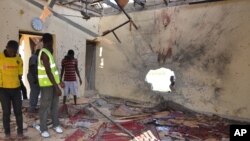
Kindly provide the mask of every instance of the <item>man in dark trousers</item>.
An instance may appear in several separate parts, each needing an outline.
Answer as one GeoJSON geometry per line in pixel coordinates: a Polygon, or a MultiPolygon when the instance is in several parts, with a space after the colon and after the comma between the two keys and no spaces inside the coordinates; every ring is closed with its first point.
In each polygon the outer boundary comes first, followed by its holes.
{"type": "Polygon", "coordinates": [[[22,106],[22,101],[20,87],[21,83],[21,79],[23,72],[23,63],[21,58],[18,54],[17,52],[19,47],[18,42],[14,41],[15,40],[10,40],[7,44],[6,49],[1,53],[0,54],[0,99],[3,112],[3,124],[5,136],[6,141],[11,139],[10,121],[11,107],[11,102],[13,107],[13,108],[16,119],[17,129],[17,135],[18,139],[23,138],[23,127],[22,106]]]}
{"type": "Polygon", "coordinates": [[[27,76],[30,87],[30,95],[29,110],[27,110],[31,113],[32,113],[36,112],[37,102],[38,104],[38,99],[40,92],[40,87],[38,83],[38,77],[37,64],[37,60],[40,49],[37,49],[35,53],[33,53],[31,57],[29,59],[29,68],[27,76]]]}
{"type": "Polygon", "coordinates": [[[64,80],[63,78],[64,86],[64,91],[63,104],[67,103],[66,102],[66,97],[69,96],[70,93],[74,95],[74,102],[75,106],[77,104],[76,99],[77,101],[78,90],[78,86],[76,77],[76,73],[78,77],[80,82],[80,86],[82,83],[82,82],[79,71],[78,66],[78,62],[76,58],[74,58],[74,51],[72,50],[68,50],[68,52],[64,59],[63,58],[61,65],[62,63],[61,77],[61,81],[64,74],[64,80]]]}
{"type": "Polygon", "coordinates": [[[46,138],[50,137],[50,134],[49,134],[47,125],[48,113],[50,110],[51,120],[52,118],[53,129],[58,133],[62,133],[63,131],[61,127],[60,126],[58,115],[59,100],[59,96],[61,96],[61,91],[59,87],[60,83],[60,78],[58,70],[56,66],[55,60],[53,54],[53,37],[50,33],[45,33],[42,38],[43,43],[43,47],[40,51],[38,57],[38,78],[39,84],[41,91],[40,107],[39,111],[40,123],[40,128],[41,136],[46,138]]]}

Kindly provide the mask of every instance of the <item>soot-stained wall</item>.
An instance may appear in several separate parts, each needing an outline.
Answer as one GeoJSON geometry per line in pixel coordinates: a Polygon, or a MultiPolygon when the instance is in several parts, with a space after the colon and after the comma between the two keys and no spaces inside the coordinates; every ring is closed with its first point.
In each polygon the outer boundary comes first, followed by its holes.
{"type": "MultiPolygon", "coordinates": [[[[163,95],[167,100],[171,100],[193,110],[201,112],[213,113],[227,117],[246,120],[250,120],[250,107],[249,102],[250,98],[249,94],[250,90],[249,83],[250,61],[250,11],[250,1],[246,0],[239,0],[235,1],[225,1],[165,8],[162,9],[131,13],[130,14],[135,23],[140,28],[136,31],[132,26],[131,31],[129,25],[124,26],[115,31],[122,43],[118,43],[114,36],[111,34],[106,35],[101,41],[98,48],[103,48],[102,55],[97,55],[97,67],[96,86],[100,94],[145,101],[151,101],[158,100],[156,95],[163,95]],[[176,93],[158,93],[152,92],[144,80],[147,72],[151,69],[161,68],[159,67],[165,67],[175,71],[176,77],[176,93]]],[[[125,15],[121,14],[120,15],[101,18],[100,30],[104,31],[120,24],[126,20],[125,15]]]]}

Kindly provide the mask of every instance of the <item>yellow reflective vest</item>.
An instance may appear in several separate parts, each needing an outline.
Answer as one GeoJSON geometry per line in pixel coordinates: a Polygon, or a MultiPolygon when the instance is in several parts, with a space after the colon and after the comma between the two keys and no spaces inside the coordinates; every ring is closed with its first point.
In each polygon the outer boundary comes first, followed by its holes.
{"type": "Polygon", "coordinates": [[[20,56],[18,55],[15,57],[6,57],[4,53],[2,53],[4,52],[0,53],[0,88],[16,88],[20,87],[20,83],[19,76],[21,76],[23,72],[23,62],[20,56]]]}
{"type": "Polygon", "coordinates": [[[41,60],[41,55],[43,51],[49,58],[50,66],[50,67],[55,80],[58,85],[60,82],[59,73],[55,63],[54,58],[50,51],[45,48],[42,48],[39,53],[38,58],[38,79],[40,87],[46,87],[51,86],[53,85],[50,80],[47,74],[44,66],[41,60]]]}

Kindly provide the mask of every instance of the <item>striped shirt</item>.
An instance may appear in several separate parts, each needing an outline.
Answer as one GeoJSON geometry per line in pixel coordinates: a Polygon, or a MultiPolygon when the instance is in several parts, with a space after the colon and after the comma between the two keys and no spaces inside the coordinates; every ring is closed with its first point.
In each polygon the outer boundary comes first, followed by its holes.
{"type": "Polygon", "coordinates": [[[64,67],[64,81],[76,81],[76,67],[78,63],[77,59],[73,58],[75,59],[65,59],[65,57],[62,61],[62,67],[64,67]]]}

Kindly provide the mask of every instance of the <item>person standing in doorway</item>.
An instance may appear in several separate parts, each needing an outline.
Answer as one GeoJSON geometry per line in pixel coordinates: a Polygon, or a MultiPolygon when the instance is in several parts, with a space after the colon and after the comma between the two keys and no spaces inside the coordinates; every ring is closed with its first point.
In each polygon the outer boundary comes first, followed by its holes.
{"type": "Polygon", "coordinates": [[[21,58],[18,54],[17,52],[19,47],[18,42],[14,41],[15,40],[10,40],[7,44],[6,49],[1,53],[0,54],[0,99],[3,112],[3,125],[4,129],[5,137],[6,140],[10,140],[11,136],[10,120],[11,108],[11,102],[13,107],[13,108],[16,119],[17,129],[17,136],[19,139],[24,137],[23,134],[23,126],[22,105],[22,99],[20,87],[21,83],[21,79],[23,72],[23,62],[21,58]]]}
{"type": "Polygon", "coordinates": [[[40,92],[40,87],[38,83],[38,77],[37,64],[37,60],[40,49],[37,49],[35,53],[33,53],[29,59],[29,68],[27,76],[30,87],[30,93],[29,110],[27,110],[31,113],[32,113],[36,112],[37,102],[38,104],[38,99],[40,92]]]}
{"type": "Polygon", "coordinates": [[[58,115],[59,100],[59,96],[61,96],[61,91],[59,87],[60,83],[60,78],[58,70],[56,66],[55,60],[53,56],[53,36],[49,33],[45,33],[42,38],[43,43],[43,47],[40,51],[38,57],[38,78],[39,84],[41,91],[40,107],[39,111],[40,123],[40,128],[41,136],[46,138],[50,137],[50,134],[49,134],[47,125],[48,113],[50,110],[51,119],[52,117],[53,129],[58,133],[62,133],[63,131],[61,127],[60,126],[58,115]]]}
{"type": "Polygon", "coordinates": [[[74,102],[75,106],[77,104],[78,86],[76,77],[76,73],[79,79],[79,80],[81,86],[82,82],[79,71],[78,66],[78,61],[75,57],[74,59],[74,51],[72,50],[68,50],[68,52],[64,59],[63,59],[61,64],[62,66],[61,75],[60,79],[62,80],[62,79],[64,75],[63,83],[64,81],[64,90],[63,105],[64,103],[65,105],[67,96],[69,96],[70,93],[73,94],[74,98],[74,102]]]}

